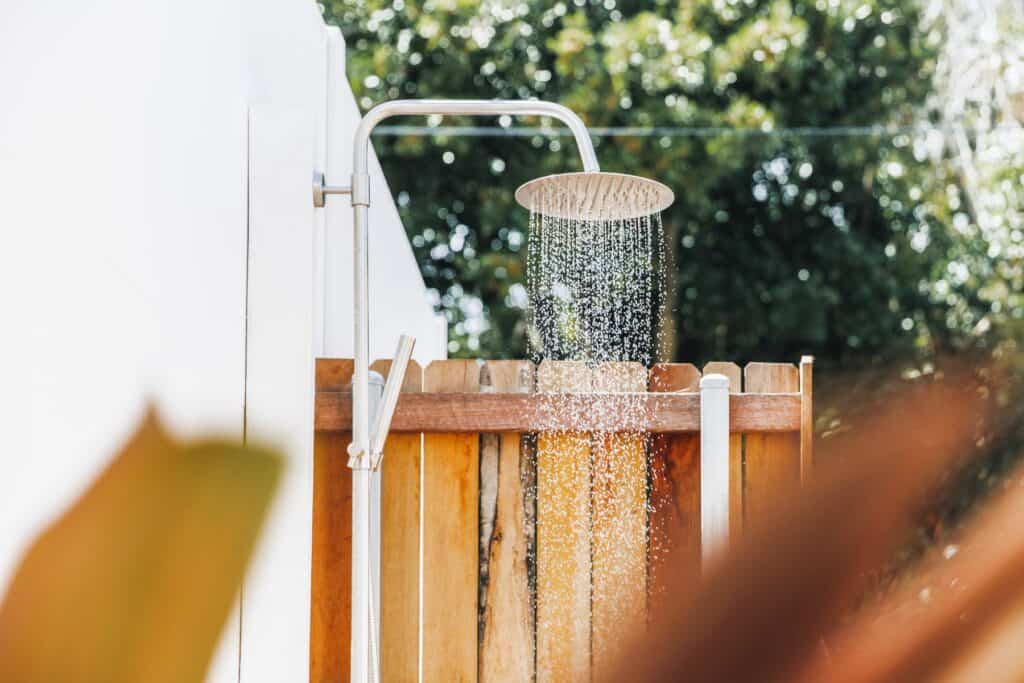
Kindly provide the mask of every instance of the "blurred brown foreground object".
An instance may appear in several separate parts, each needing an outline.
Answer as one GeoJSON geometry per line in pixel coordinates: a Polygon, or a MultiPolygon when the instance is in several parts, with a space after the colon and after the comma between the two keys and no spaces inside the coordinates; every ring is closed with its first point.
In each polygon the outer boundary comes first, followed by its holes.
{"type": "Polygon", "coordinates": [[[228,442],[204,441],[183,444],[170,439],[151,413],[131,440],[79,500],[36,540],[23,559],[0,609],[0,680],[14,682],[84,681],[174,683],[202,681],[236,595],[281,472],[281,459],[273,453],[228,442]]]}
{"type": "MultiPolygon", "coordinates": [[[[925,383],[890,402],[862,428],[833,438],[819,451],[815,475],[801,490],[795,487],[761,518],[748,521],[748,532],[701,577],[683,572],[676,575],[663,600],[657,602],[650,630],[635,637],[617,672],[601,680],[614,681],[933,681],[940,672],[928,660],[953,662],[954,654],[937,658],[936,650],[964,644],[967,629],[980,636],[979,624],[963,626],[953,605],[926,617],[923,626],[899,634],[847,640],[842,657],[828,656],[827,636],[865,590],[867,573],[883,565],[909,533],[914,515],[958,458],[972,451],[974,430],[985,411],[969,389],[973,372],[938,383],[925,383]]],[[[1002,535],[990,525],[978,532],[979,547],[988,543],[985,554],[978,553],[977,575],[985,583],[972,589],[981,618],[993,615],[1000,595],[1013,594],[1020,605],[1024,542],[1002,535]],[[1007,547],[997,549],[999,536],[1007,547]]],[[[1002,516],[1024,513],[1023,494],[1019,491],[1002,516]]],[[[1014,674],[993,680],[1017,680],[1014,674]]]]}
{"type": "Polygon", "coordinates": [[[871,609],[832,639],[832,662],[828,667],[812,665],[802,679],[808,683],[826,679],[839,682],[918,681],[974,681],[993,683],[1024,680],[1024,536],[1024,489],[1019,484],[992,501],[968,527],[955,552],[921,568],[930,587],[922,588],[916,583],[893,595],[876,609],[871,609]]]}

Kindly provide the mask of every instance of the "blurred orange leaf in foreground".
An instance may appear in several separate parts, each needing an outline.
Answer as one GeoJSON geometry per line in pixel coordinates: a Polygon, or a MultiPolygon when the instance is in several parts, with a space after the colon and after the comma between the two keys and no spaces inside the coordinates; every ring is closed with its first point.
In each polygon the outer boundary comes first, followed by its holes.
{"type": "Polygon", "coordinates": [[[135,434],[81,498],[30,546],[0,607],[0,680],[20,683],[34,681],[185,682],[202,680],[232,607],[281,472],[282,459],[268,451],[215,440],[181,443],[170,438],[151,412],[135,434]]]}

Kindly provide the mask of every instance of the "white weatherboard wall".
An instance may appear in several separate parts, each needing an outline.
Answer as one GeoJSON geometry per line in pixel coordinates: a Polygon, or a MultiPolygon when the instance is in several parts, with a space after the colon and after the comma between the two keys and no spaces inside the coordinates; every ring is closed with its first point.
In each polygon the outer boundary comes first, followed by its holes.
{"type": "MultiPolygon", "coordinates": [[[[209,680],[258,683],[308,679],[312,389],[314,356],[351,354],[351,220],[346,197],[331,198],[327,210],[313,210],[309,185],[314,166],[325,167],[332,182],[345,184],[357,111],[344,78],[344,46],[338,31],[324,26],[312,1],[101,0],[70,4],[7,0],[0,5],[0,439],[0,590],[4,590],[26,544],[85,487],[135,425],[147,400],[153,399],[176,434],[217,432],[268,440],[284,448],[289,468],[242,592],[243,616],[229,623],[209,680]]],[[[379,167],[374,166],[371,246],[373,354],[389,357],[400,330],[417,335],[420,361],[444,356],[443,339],[379,167]]]]}

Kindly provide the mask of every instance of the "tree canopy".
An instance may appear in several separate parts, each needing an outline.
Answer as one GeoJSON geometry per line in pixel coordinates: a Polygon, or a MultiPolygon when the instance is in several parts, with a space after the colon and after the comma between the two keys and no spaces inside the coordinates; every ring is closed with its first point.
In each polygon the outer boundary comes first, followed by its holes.
{"type": "MultiPolygon", "coordinates": [[[[654,177],[676,190],[676,204],[663,215],[675,263],[670,274],[672,355],[681,359],[788,359],[806,351],[834,361],[926,356],[963,345],[993,305],[989,284],[954,260],[965,248],[956,224],[972,220],[958,170],[944,155],[944,137],[926,116],[942,34],[927,29],[917,3],[891,0],[698,0],[694,2],[500,2],[364,0],[330,5],[326,10],[344,31],[349,47],[349,70],[362,107],[397,97],[546,98],[574,108],[593,128],[611,130],[596,139],[603,168],[654,177]]],[[[403,124],[499,126],[513,135],[387,134],[374,140],[429,287],[450,322],[450,351],[454,356],[522,357],[525,352],[523,279],[527,215],[511,198],[516,186],[532,177],[579,168],[571,138],[537,133],[517,138],[515,126],[548,125],[547,121],[436,120],[403,124]]]]}

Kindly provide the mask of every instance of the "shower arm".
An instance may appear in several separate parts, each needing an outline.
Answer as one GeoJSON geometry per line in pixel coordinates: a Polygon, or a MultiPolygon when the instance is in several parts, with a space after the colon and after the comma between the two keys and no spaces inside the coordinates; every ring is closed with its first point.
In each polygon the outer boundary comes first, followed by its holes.
{"type": "MultiPolygon", "coordinates": [[[[370,433],[368,359],[369,339],[368,245],[368,209],[370,202],[370,183],[368,171],[369,141],[374,128],[383,121],[394,116],[429,115],[470,116],[548,116],[565,124],[573,135],[585,172],[598,172],[600,168],[586,125],[578,115],[566,107],[553,102],[533,100],[413,100],[386,101],[370,109],[362,119],[354,135],[353,170],[350,187],[335,187],[327,185],[322,173],[314,175],[314,203],[321,207],[327,194],[350,194],[354,215],[354,362],[352,386],[353,427],[349,466],[355,468],[376,467],[380,454],[371,452],[371,446],[382,446],[387,434],[370,433]]],[[[381,405],[393,407],[396,403],[388,397],[399,390],[404,369],[396,363],[389,379],[381,405]]],[[[378,415],[377,425],[390,424],[390,415],[378,415]]]]}

